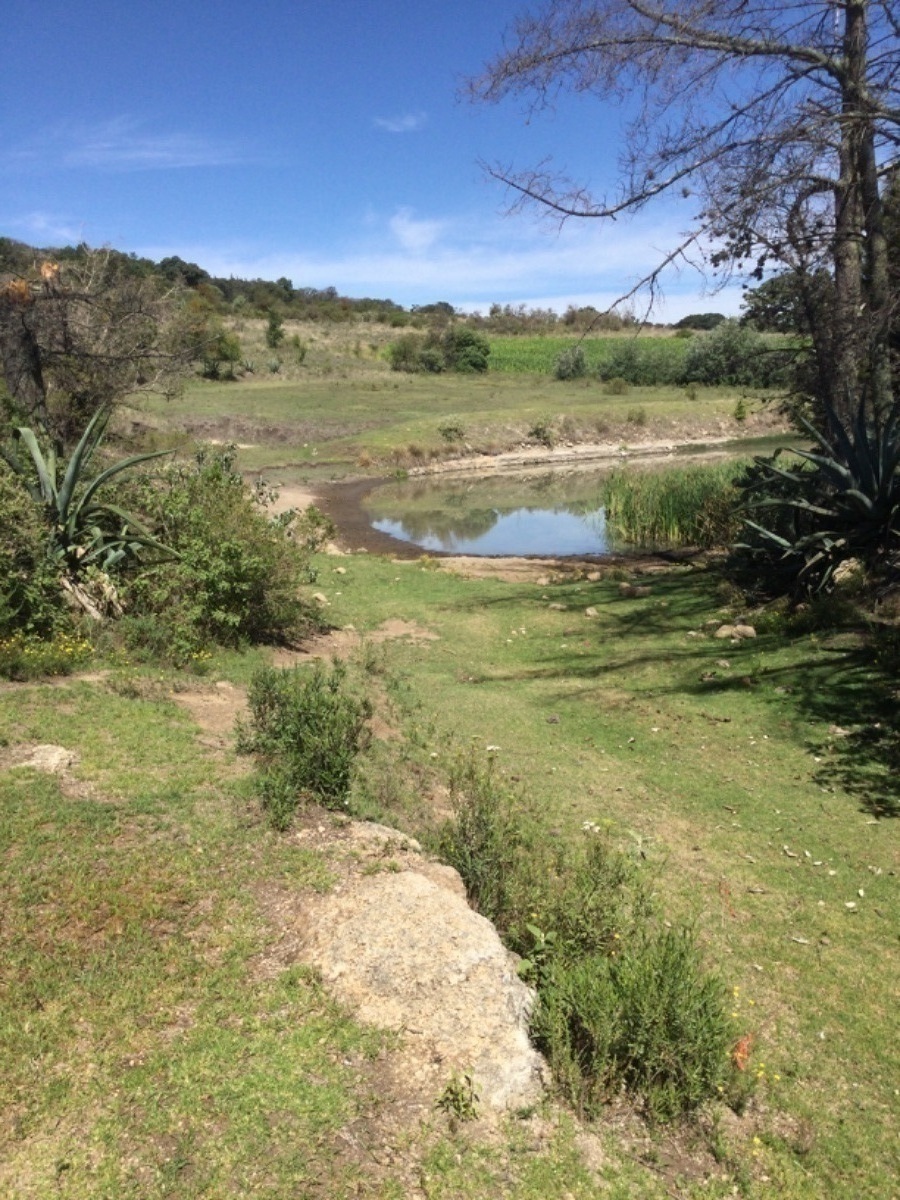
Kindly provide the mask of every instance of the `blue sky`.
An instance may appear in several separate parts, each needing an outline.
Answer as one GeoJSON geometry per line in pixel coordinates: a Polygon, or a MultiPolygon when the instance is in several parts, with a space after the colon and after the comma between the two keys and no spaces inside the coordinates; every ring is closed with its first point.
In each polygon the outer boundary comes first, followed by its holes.
{"type": "MultiPolygon", "coordinates": [[[[159,258],[174,254],[199,263],[213,274],[291,279],[295,286],[335,287],[346,295],[387,297],[406,305],[446,300],[462,308],[485,307],[493,301],[565,308],[568,303],[608,305],[654,264],[689,222],[690,212],[660,205],[633,222],[571,222],[562,229],[532,213],[506,215],[507,195],[483,171],[478,161],[529,166],[548,158],[602,190],[615,180],[619,115],[588,98],[565,96],[554,111],[529,118],[513,101],[491,108],[458,100],[458,87],[501,47],[503,34],[526,0],[243,0],[65,0],[7,0],[0,85],[0,233],[39,245],[85,241],[159,258]]],[[[658,320],[706,310],[737,312],[739,292],[705,296],[701,279],[689,272],[669,278],[658,320]]]]}

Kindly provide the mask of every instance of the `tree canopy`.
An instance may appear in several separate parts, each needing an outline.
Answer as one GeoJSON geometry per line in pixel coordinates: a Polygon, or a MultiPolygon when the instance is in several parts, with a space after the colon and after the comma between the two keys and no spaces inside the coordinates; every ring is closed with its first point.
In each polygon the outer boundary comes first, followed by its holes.
{"type": "Polygon", "coordinates": [[[845,414],[863,398],[877,412],[893,403],[889,330],[894,302],[888,262],[884,200],[900,148],[900,21],[894,0],[793,0],[777,5],[768,0],[552,0],[516,22],[508,46],[470,86],[472,97],[486,102],[524,95],[532,107],[550,104],[561,89],[592,94],[608,103],[629,99],[639,106],[621,153],[618,187],[599,196],[543,165],[535,169],[488,168],[525,202],[533,201],[565,217],[608,218],[637,211],[661,196],[676,194],[695,203],[692,227],[645,281],[653,293],[665,265],[702,258],[725,278],[734,273],[761,279],[772,269],[790,269],[801,288],[825,271],[833,283],[827,309],[816,323],[817,399],[845,414]]]}

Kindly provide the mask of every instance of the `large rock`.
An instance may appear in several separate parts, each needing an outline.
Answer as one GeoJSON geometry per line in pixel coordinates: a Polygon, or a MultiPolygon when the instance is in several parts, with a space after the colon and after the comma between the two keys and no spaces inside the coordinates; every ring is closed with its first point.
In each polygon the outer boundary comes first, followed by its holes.
{"type": "MultiPolygon", "coordinates": [[[[329,990],[363,1020],[383,1028],[402,1030],[422,1048],[417,1058],[434,1066],[434,1079],[446,1082],[453,1072],[471,1075],[482,1105],[497,1110],[527,1107],[539,1100],[546,1073],[544,1061],[530,1045],[527,1032],[533,994],[517,976],[514,958],[503,946],[492,924],[467,906],[457,873],[448,867],[428,862],[405,846],[402,867],[395,861],[378,873],[354,872],[337,890],[315,899],[308,917],[303,957],[318,969],[329,990]]],[[[355,858],[359,859],[360,839],[350,834],[355,858]]],[[[369,861],[387,863],[383,846],[379,857],[369,861]]],[[[374,841],[391,831],[372,832],[374,841]]]]}

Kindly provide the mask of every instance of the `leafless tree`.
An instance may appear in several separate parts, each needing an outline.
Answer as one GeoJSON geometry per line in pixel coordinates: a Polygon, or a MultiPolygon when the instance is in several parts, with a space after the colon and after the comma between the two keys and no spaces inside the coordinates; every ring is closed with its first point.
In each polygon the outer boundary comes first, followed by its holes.
{"type": "Polygon", "coordinates": [[[98,409],[109,409],[128,395],[148,390],[169,395],[179,388],[194,351],[184,318],[180,289],[130,271],[111,252],[87,250],[73,260],[41,263],[33,272],[0,278],[0,358],[12,419],[41,427],[61,449],[74,443],[98,409]]]}
{"type": "Polygon", "coordinates": [[[900,156],[900,8],[894,0],[551,0],[537,12],[517,20],[508,46],[469,87],[473,98],[487,102],[523,95],[533,108],[549,105],[561,89],[591,94],[606,102],[639,101],[639,113],[628,130],[615,193],[597,196],[543,166],[525,172],[497,166],[487,168],[526,201],[548,208],[560,217],[610,218],[638,211],[658,197],[679,193],[696,201],[695,221],[683,240],[644,282],[655,292],[662,266],[703,257],[725,279],[735,274],[760,279],[775,266],[795,271],[802,281],[827,270],[834,283],[827,313],[820,312],[816,340],[821,398],[842,413],[863,399],[878,413],[893,403],[889,337],[893,304],[885,229],[884,196],[900,156]]]}

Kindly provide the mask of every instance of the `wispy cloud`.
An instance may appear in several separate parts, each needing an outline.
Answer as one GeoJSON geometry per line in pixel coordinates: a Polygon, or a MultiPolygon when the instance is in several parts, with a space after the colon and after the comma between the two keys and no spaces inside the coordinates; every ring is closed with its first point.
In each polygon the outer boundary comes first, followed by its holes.
{"type": "Polygon", "coordinates": [[[436,219],[417,219],[410,208],[402,208],[391,217],[388,223],[390,231],[403,250],[413,254],[423,254],[435,245],[446,223],[436,219]]]}
{"type": "Polygon", "coordinates": [[[427,114],[421,110],[392,117],[376,117],[373,122],[376,127],[386,132],[399,134],[404,133],[416,132],[424,128],[427,123],[427,114]]]}
{"type": "Polygon", "coordinates": [[[85,237],[84,225],[61,215],[45,212],[36,211],[8,220],[7,226],[24,240],[40,245],[55,245],[80,243],[85,237]]]}
{"type": "Polygon", "coordinates": [[[111,171],[138,171],[230,166],[245,161],[245,157],[237,145],[185,131],[154,132],[133,118],[121,116],[96,124],[64,123],[3,155],[8,164],[25,168],[75,168],[111,171]]]}

